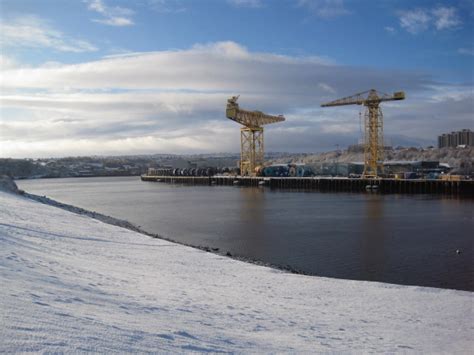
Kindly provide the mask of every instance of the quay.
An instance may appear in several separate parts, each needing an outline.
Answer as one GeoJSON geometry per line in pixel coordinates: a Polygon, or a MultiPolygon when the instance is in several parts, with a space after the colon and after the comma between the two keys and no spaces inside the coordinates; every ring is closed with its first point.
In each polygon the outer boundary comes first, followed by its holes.
{"type": "Polygon", "coordinates": [[[339,178],[317,177],[253,177],[231,176],[156,176],[142,175],[140,180],[144,181],[196,185],[205,185],[252,186],[256,187],[261,186],[278,189],[287,189],[310,190],[334,192],[370,192],[391,193],[414,194],[440,194],[462,196],[474,196],[474,180],[460,180],[456,181],[442,180],[400,179],[383,179],[339,178]]]}

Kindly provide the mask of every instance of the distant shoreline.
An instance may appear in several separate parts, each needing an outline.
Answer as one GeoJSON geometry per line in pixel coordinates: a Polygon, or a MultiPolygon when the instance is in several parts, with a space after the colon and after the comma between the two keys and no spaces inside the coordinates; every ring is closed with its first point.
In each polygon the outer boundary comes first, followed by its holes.
{"type": "Polygon", "coordinates": [[[99,174],[95,175],[89,175],[67,176],[37,176],[29,177],[31,176],[22,177],[15,177],[14,181],[15,180],[27,180],[48,179],[55,179],[76,178],[86,178],[107,177],[127,177],[138,176],[138,177],[142,174],[137,174],[132,173],[128,174],[104,175],[99,174]]]}

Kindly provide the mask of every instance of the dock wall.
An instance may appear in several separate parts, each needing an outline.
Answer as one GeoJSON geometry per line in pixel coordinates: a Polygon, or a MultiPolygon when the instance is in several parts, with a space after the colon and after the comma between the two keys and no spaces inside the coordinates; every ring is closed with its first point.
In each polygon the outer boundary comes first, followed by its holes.
{"type": "Polygon", "coordinates": [[[304,190],[357,192],[376,191],[383,193],[430,194],[440,194],[470,196],[474,196],[474,181],[468,180],[454,181],[432,180],[374,179],[327,178],[315,177],[298,177],[294,178],[288,177],[281,178],[275,177],[251,177],[229,176],[196,177],[190,176],[147,176],[145,175],[140,178],[144,181],[152,181],[168,183],[198,185],[257,186],[266,186],[271,188],[284,189],[293,189],[304,190]],[[374,186],[375,184],[376,188],[368,189],[367,186],[374,186]]]}

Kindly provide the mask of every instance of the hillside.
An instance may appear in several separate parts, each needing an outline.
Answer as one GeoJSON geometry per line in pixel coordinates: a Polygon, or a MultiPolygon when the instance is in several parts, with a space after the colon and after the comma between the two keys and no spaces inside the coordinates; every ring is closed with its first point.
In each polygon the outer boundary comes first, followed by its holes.
{"type": "MultiPolygon", "coordinates": [[[[474,147],[458,148],[444,148],[440,149],[434,148],[430,149],[416,148],[400,148],[396,149],[388,149],[385,153],[385,161],[436,161],[447,164],[457,170],[461,170],[466,171],[466,174],[474,173],[474,147]]],[[[309,164],[314,163],[335,163],[364,162],[364,157],[363,150],[358,147],[353,147],[346,150],[340,150],[328,152],[312,154],[288,154],[287,156],[271,160],[272,163],[284,163],[288,162],[309,164]]]]}

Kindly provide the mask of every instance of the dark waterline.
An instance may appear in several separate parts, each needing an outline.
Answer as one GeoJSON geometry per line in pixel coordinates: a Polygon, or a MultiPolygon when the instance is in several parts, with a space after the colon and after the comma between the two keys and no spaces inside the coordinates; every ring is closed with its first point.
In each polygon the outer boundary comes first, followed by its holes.
{"type": "Polygon", "coordinates": [[[291,268],[315,275],[341,278],[458,289],[474,291],[473,234],[473,201],[426,195],[388,195],[281,191],[264,188],[246,188],[219,186],[184,186],[142,182],[136,177],[108,177],[104,178],[78,178],[17,181],[19,187],[29,192],[50,197],[59,201],[127,220],[146,230],[186,244],[216,248],[231,254],[291,268]]]}

